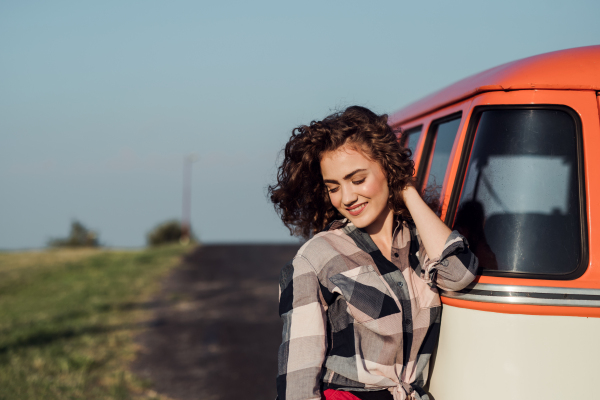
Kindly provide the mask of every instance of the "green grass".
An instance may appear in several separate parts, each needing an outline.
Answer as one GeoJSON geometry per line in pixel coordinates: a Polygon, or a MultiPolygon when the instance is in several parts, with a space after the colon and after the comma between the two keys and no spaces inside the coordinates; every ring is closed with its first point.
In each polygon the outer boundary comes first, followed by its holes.
{"type": "Polygon", "coordinates": [[[152,295],[158,290],[160,279],[177,264],[180,256],[191,248],[169,246],[137,251],[121,251],[94,249],[53,250],[40,252],[0,253],[0,399],[138,399],[163,398],[150,390],[150,383],[141,381],[129,372],[128,367],[138,350],[132,338],[144,329],[152,314],[152,295]]]}

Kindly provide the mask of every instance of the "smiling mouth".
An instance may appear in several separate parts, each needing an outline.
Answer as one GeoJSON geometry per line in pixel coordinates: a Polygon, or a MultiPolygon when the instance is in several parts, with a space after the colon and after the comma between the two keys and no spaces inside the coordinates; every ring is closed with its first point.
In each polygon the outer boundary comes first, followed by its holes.
{"type": "Polygon", "coordinates": [[[347,208],[347,211],[351,214],[349,215],[355,216],[359,215],[365,208],[367,205],[367,203],[363,203],[361,204],[356,206],[352,208],[347,208]]]}

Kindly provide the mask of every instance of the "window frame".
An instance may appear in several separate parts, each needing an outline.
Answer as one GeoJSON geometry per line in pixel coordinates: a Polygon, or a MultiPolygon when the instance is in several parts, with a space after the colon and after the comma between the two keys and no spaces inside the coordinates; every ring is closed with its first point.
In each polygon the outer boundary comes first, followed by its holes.
{"type": "MultiPolygon", "coordinates": [[[[399,138],[399,142],[402,147],[405,147],[405,144],[408,137],[412,134],[418,131],[420,132],[419,139],[416,143],[415,146],[415,154],[417,147],[418,143],[421,139],[421,135],[423,135],[423,124],[419,124],[406,130],[401,130],[400,136],[399,138]]],[[[412,154],[411,157],[414,157],[414,154],[412,154]]]]}
{"type": "MultiPolygon", "coordinates": [[[[459,120],[459,126],[455,136],[454,141],[460,135],[460,125],[463,115],[463,111],[461,110],[434,120],[430,121],[424,140],[425,140],[418,168],[416,181],[418,190],[422,192],[424,188],[426,178],[428,178],[427,174],[431,165],[434,148],[434,133],[440,124],[454,120],[459,120]]],[[[452,160],[451,156],[449,160],[449,165],[452,160]]],[[[446,174],[448,173],[448,167],[447,165],[446,174]]]]}
{"type": "Polygon", "coordinates": [[[556,280],[573,280],[582,276],[588,268],[589,261],[588,240],[588,227],[586,201],[583,141],[582,123],[579,114],[569,106],[556,104],[506,104],[504,105],[487,105],[474,107],[468,124],[465,138],[453,187],[451,191],[448,207],[444,222],[452,228],[454,222],[459,201],[461,197],[467,170],[469,165],[475,136],[481,116],[485,111],[496,110],[556,110],[564,112],[570,115],[574,122],[575,128],[579,203],[580,233],[581,237],[580,263],[573,271],[566,274],[547,274],[523,272],[513,272],[479,269],[478,275],[510,278],[556,280]]]}

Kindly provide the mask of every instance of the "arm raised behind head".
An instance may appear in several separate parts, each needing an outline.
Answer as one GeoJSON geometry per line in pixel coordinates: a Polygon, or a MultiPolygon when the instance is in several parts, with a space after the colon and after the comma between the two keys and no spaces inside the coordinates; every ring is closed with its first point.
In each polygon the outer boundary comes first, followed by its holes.
{"type": "Polygon", "coordinates": [[[461,290],[475,279],[478,263],[477,257],[470,251],[466,239],[457,232],[450,230],[430,208],[424,201],[414,187],[408,185],[403,191],[403,198],[417,229],[420,243],[419,257],[423,271],[423,279],[435,285],[444,290],[453,291],[461,290]]]}

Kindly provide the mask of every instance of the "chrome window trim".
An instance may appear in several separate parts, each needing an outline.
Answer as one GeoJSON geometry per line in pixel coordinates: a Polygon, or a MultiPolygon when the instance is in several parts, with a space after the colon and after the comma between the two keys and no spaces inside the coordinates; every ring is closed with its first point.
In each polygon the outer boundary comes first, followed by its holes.
{"type": "Polygon", "coordinates": [[[466,288],[460,291],[454,292],[441,292],[442,297],[481,302],[511,304],[536,305],[569,306],[574,307],[600,307],[600,289],[591,289],[556,287],[520,286],[510,285],[485,284],[480,283],[470,285],[466,288]]]}

